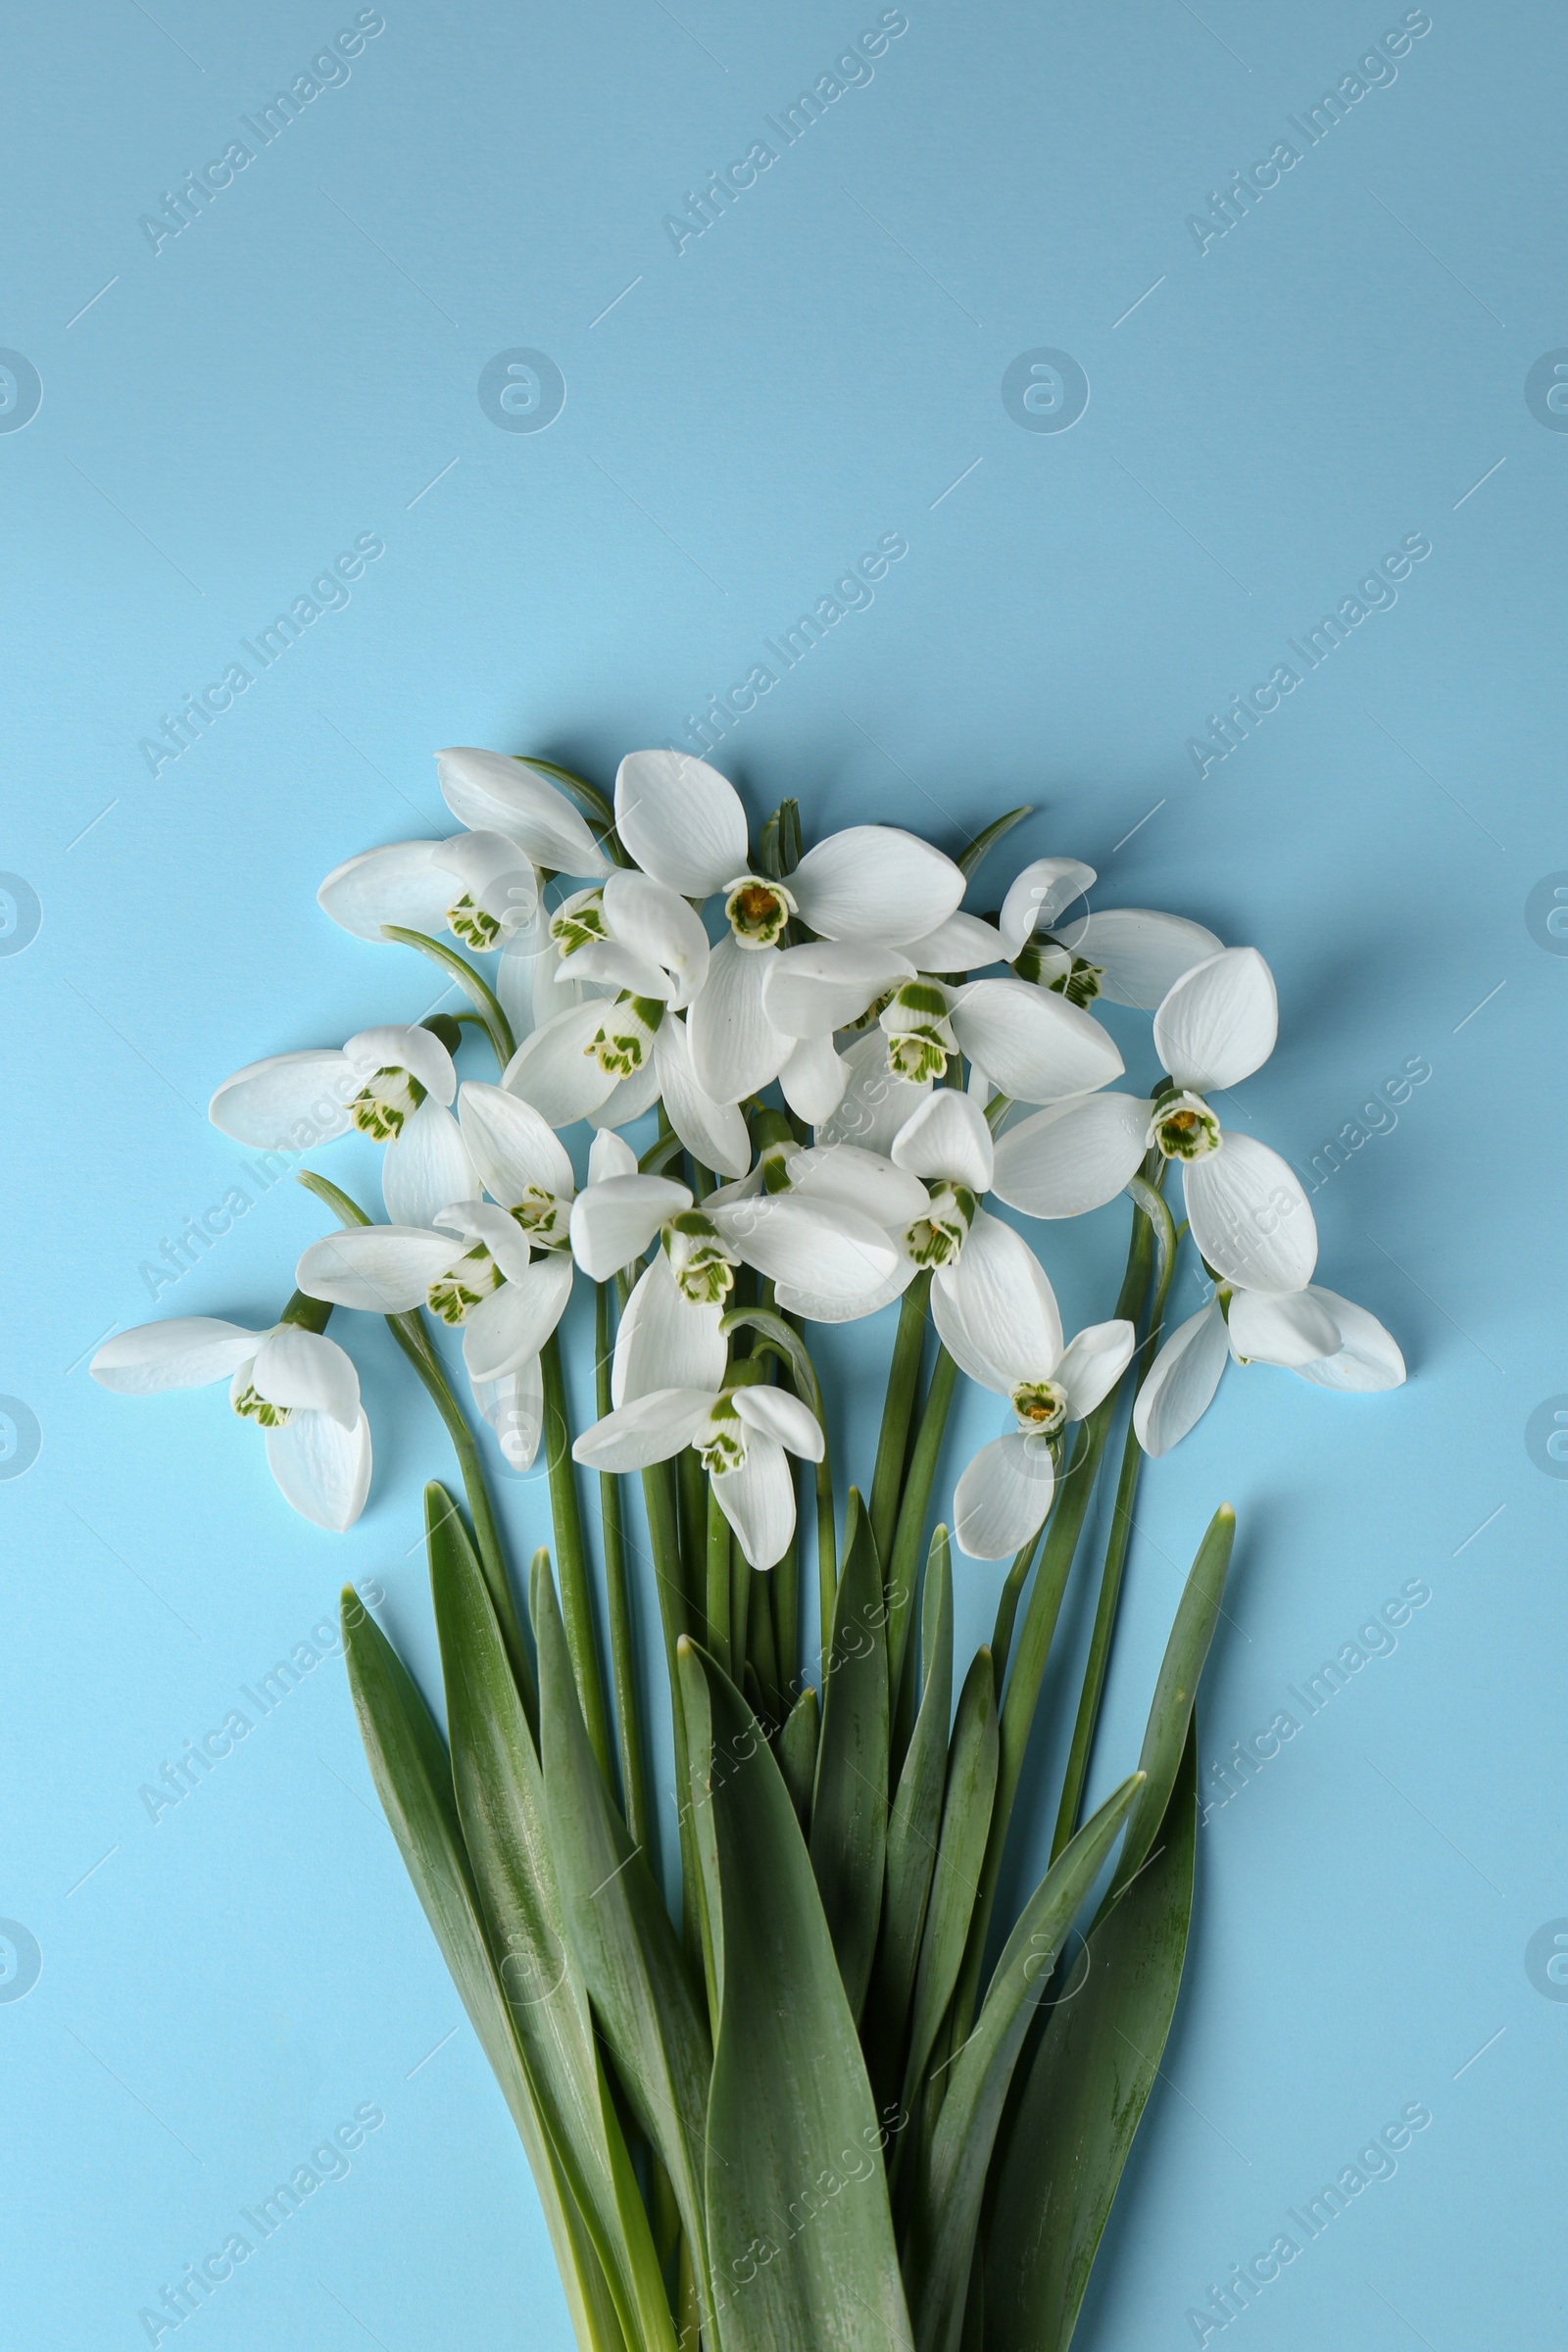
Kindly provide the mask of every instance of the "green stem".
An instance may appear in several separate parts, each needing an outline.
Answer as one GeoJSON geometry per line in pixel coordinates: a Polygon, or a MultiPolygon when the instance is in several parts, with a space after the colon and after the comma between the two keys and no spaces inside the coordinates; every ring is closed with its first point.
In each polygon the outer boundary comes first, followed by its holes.
{"type": "Polygon", "coordinates": [[[608,1788],[613,1788],[603,1688],[597,1654],[587,1556],[570,1448],[571,1442],[558,1332],[553,1332],[540,1351],[549,1483],[556,1543],[556,1559],[564,1624],[585,1728],[608,1788]]]}
{"type": "Polygon", "coordinates": [[[459,954],[426,935],[401,926],[383,925],[383,937],[414,948],[430,958],[463,988],[480,1014],[503,1071],[517,1050],[507,1014],[481,975],[459,954]]]}
{"type": "Polygon", "coordinates": [[[890,1690],[896,1699],[900,1688],[921,1545],[935,1472],[957,1377],[957,1364],[940,1343],[918,1433],[910,1459],[887,1574],[888,1635],[890,1690]]]}
{"type": "Polygon", "coordinates": [[[682,1448],[675,1465],[679,1509],[680,1549],[689,1629],[697,1641],[706,1642],[707,1588],[706,1575],[708,1505],[707,1486],[700,1458],[690,1446],[682,1448]]]}
{"type": "Polygon", "coordinates": [[[671,1709],[681,1870],[683,1942],[689,1964],[700,1984],[703,1976],[703,1941],[698,1908],[699,1883],[689,1788],[687,1737],[678,1667],[678,1643],[687,1634],[687,1605],[678,1528],[675,1480],[671,1463],[661,1461],[641,1473],[662,1634],[671,1709]]]}
{"type": "Polygon", "coordinates": [[[999,1597],[992,1643],[994,1673],[999,1707],[1002,1699],[1018,1602],[1039,1544],[1039,1532],[1016,1553],[999,1597]]]}
{"type": "MultiPolygon", "coordinates": [[[[794,1682],[798,1669],[799,1636],[799,1561],[798,1536],[793,1536],[785,1552],[771,1573],[772,1631],[775,1655],[775,1686],[780,1696],[787,1690],[794,1696],[794,1682]]],[[[791,1468],[792,1483],[796,1474],[791,1468]]]]}
{"type": "Polygon", "coordinates": [[[819,1647],[824,1660],[831,1641],[838,1576],[837,1570],[835,1501],[830,1452],[825,1434],[822,1458],[814,1467],[814,1481],[819,1609],[819,1647]]]}
{"type": "MultiPolygon", "coordinates": [[[[619,1762],[627,1827],[636,1845],[647,1845],[653,1825],[645,1778],[619,1482],[614,1474],[600,1473],[599,1485],[612,1671],[619,1762]]],[[[602,1419],[612,1410],[612,1352],[610,1286],[601,1282],[596,1288],[596,1410],[602,1419]]]]}
{"type": "MultiPolygon", "coordinates": [[[[1078,1829],[1112,1642],[1132,1527],[1132,1514],[1144,1453],[1129,1416],[1090,1646],[1052,1849],[1054,1862],[1078,1829]]],[[[1156,1190],[1148,1193],[1158,1245],[1155,1286],[1147,1334],[1139,1351],[1144,1363],[1139,1389],[1157,1350],[1164,1308],[1175,1262],[1175,1239],[1169,1211],[1156,1190]]]]}
{"type": "Polygon", "coordinates": [[[904,1293],[890,1367],[871,1490],[869,1519],[879,1562],[886,1578],[898,1520],[900,1494],[926,1328],[931,1278],[929,1271],[918,1272],[904,1293]]]}
{"type": "Polygon", "coordinates": [[[732,1646],[731,1544],[730,1529],[710,1482],[707,1491],[706,1525],[706,1609],[708,1624],[708,1648],[732,1679],[737,1679],[732,1646]]]}
{"type": "Polygon", "coordinates": [[[732,1538],[730,1548],[730,1568],[731,1588],[730,1612],[731,1676],[738,1689],[744,1690],[750,1627],[750,1612],[754,1572],[747,1561],[739,1541],[732,1538]]]}
{"type": "MultiPolygon", "coordinates": [[[[537,1741],[538,1706],[534,1668],[514,1596],[477,1443],[451,1387],[419,1309],[383,1318],[433,1400],[453,1444],[467,1499],[481,1570],[496,1614],[524,1711],[537,1741]]],[[[312,1170],[299,1170],[296,1179],[333,1211],[345,1226],[368,1226],[372,1220],[345,1192],[312,1170]]]]}
{"type": "MultiPolygon", "coordinates": [[[[1005,1842],[1041,1686],[1067,1579],[1090,1503],[1119,1394],[1115,1388],[1078,1428],[1066,1473],[1059,1480],[1001,1714],[999,1767],[995,1798],[965,1953],[953,2007],[955,2045],[966,2036],[972,2022],[1005,1842]]],[[[1142,1309],[1152,1261],[1152,1232],[1146,1216],[1135,1213],[1126,1268],[1114,1314],[1136,1322],[1142,1309]]]]}

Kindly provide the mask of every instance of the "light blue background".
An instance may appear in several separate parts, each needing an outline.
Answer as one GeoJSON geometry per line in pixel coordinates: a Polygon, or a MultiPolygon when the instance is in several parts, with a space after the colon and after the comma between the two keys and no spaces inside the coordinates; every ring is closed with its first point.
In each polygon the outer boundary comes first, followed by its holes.
{"type": "MultiPolygon", "coordinates": [[[[1070,852],[1101,868],[1099,903],[1169,906],[1264,951],[1281,987],[1281,1045],[1233,1110],[1300,1166],[1411,1056],[1433,1075],[1316,1196],[1323,1278],[1381,1314],[1408,1351],[1410,1387],[1364,1402],[1234,1372],[1200,1431],[1146,1477],[1098,1780],[1128,1768],[1185,1561],[1222,1494],[1242,1519],[1232,1597],[1200,1706],[1205,1771],[1413,1577],[1432,1599],[1206,1830],[1187,1993],[1081,2329],[1085,2352],[1193,2342],[1185,2313],[1410,2101],[1434,2124],[1238,2324],[1257,2349],[1547,2342],[1561,2326],[1563,2008],[1526,1977],[1527,1939],[1568,1907],[1561,1808],[1564,1488],[1526,1454],[1528,1415],[1567,1386],[1560,1101],[1564,964],[1526,929],[1528,892],[1567,864],[1561,648],[1567,445],[1525,406],[1527,369],[1568,338],[1562,292],[1562,14],[1434,1],[1431,32],[1240,223],[1201,254],[1185,221],[1403,15],[1397,6],[1138,0],[1110,11],[908,4],[908,31],[713,227],[677,254],[661,222],[877,18],[876,6],[406,9],[196,222],[154,254],[138,222],[357,12],[99,0],[65,23],[13,20],[4,127],[13,222],[1,336],[42,374],[42,409],[0,446],[9,726],[1,862],[38,894],[42,931],[0,966],[8,1292],[0,1385],[38,1416],[40,1458],[3,1485],[5,1851],[0,1905],[42,1944],[40,1981],[0,2014],[8,2113],[5,2336],[42,2352],[145,2342],[136,2315],[364,2101],[386,2123],[192,2325],[211,2347],[566,2345],[569,2331],[522,2156],[374,1807],[337,1660],[325,1663],[157,1827],[137,1789],[333,1609],[342,1578],[381,1580],[387,1624],[430,1678],[417,1494],[450,1461],[380,1328],[350,1330],[376,1434],[371,1503],[342,1541],[292,1517],[220,1391],[138,1405],[89,1383],[91,1348],[153,1311],[139,1267],[233,1183],[240,1154],[203,1116],[213,1085],[239,1062],[427,1009],[424,968],[333,931],[313,903],[321,874],[361,847],[441,827],[430,752],[451,741],[542,751],[609,779],[624,750],[671,740],[883,531],[906,535],[907,559],[737,726],[721,760],[758,816],[791,791],[814,829],[875,815],[957,843],[1003,806],[1038,803],[1018,855],[1070,852]],[[1433,555],[1244,746],[1199,780],[1186,742],[1409,532],[1433,555]],[[155,781],[137,746],[363,531],[386,543],[352,594],[155,781]],[[1020,431],[999,396],[1004,368],[1040,345],[1073,353],[1093,392],[1072,431],[1020,431]],[[548,432],[500,432],[475,396],[484,365],[517,345],[553,356],[568,397],[548,432]]],[[[268,1321],[321,1212],[280,1183],[158,1305],[268,1321]]],[[[1070,1318],[1106,1312],[1126,1212],[1039,1236],[1070,1318]]],[[[501,1488],[516,1558],[546,1531],[541,1484],[501,1488]]],[[[964,1570],[962,1635],[988,1632],[999,1572],[964,1570]]],[[[883,1324],[830,1354],[841,1397],[888,1339],[883,1324]]],[[[356,1142],[319,1163],[366,1189],[374,1155],[356,1142]]],[[[969,1397],[958,1446],[992,1434],[995,1407],[969,1397]]],[[[850,1453],[864,1477],[872,1420],[859,1390],[850,1453]]]]}

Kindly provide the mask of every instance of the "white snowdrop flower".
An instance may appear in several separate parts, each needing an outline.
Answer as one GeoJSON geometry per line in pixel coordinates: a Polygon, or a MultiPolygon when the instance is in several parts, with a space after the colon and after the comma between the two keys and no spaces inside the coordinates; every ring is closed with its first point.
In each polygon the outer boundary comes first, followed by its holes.
{"type": "Polygon", "coordinates": [[[185,1316],[118,1334],[97,1350],[90,1367],[94,1380],[118,1393],[143,1396],[229,1381],[231,1409],[264,1432],[270,1469],[283,1496],[301,1516],[332,1532],[344,1532],[363,1512],[371,1475],[371,1440],[355,1366],[345,1351],[332,1340],[287,1321],[261,1332],[216,1318],[185,1316]]]}
{"type": "Polygon", "coordinates": [[[504,945],[535,915],[539,895],[539,875],[514,840],[496,831],[462,833],[448,840],[403,842],[363,853],[333,869],[317,892],[319,905],[339,926],[364,939],[381,942],[389,925],[431,936],[449,932],[464,946],[483,953],[504,945]]]}
{"type": "Polygon", "coordinates": [[[1376,1393],[1401,1386],[1407,1376],[1402,1355],[1387,1329],[1365,1309],[1320,1286],[1308,1284],[1289,1294],[1222,1286],[1204,1307],[1182,1324],[1163,1342],[1134,1405],[1134,1424],[1141,1446],[1151,1456],[1166,1453],[1195,1426],[1213,1398],[1227,1361],[1274,1364],[1315,1385],[1349,1393],[1376,1393]]]}

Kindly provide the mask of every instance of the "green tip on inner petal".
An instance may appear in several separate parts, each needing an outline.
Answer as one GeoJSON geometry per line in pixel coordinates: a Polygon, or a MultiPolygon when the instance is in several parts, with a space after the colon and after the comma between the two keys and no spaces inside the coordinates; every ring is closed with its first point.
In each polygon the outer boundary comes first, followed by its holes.
{"type": "Polygon", "coordinates": [[[542,1250],[560,1250],[569,1246],[569,1203],[564,1203],[555,1196],[536,1186],[529,1186],[521,1200],[512,1205],[509,1212],[534,1245],[542,1250]]]}
{"type": "Polygon", "coordinates": [[[601,893],[595,891],[558,910],[551,919],[549,927],[550,937],[557,945],[564,957],[592,941],[608,941],[611,935],[604,917],[601,893]]]}
{"type": "Polygon", "coordinates": [[[908,1082],[920,1084],[944,1076],[950,1052],[932,1030],[916,1030],[890,1036],[888,1051],[890,1068],[895,1075],[908,1082]]]}
{"type": "Polygon", "coordinates": [[[247,1383],[244,1389],[231,1397],[232,1410],[241,1417],[254,1420],[264,1429],[281,1428],[289,1421],[291,1408],[261,1396],[254,1387],[247,1383]]]}
{"type": "Polygon", "coordinates": [[[427,1298],[430,1309],[450,1326],[460,1326],[482,1300],[502,1287],[505,1277],[482,1243],[470,1250],[452,1268],[428,1288],[427,1298]]]}
{"type": "Polygon", "coordinates": [[[1182,1091],[1157,1103],[1147,1140],[1166,1157],[1191,1163],[1210,1156],[1222,1148],[1223,1139],[1218,1118],[1200,1096],[1182,1091]]]}
{"type": "Polygon", "coordinates": [[[935,1267],[950,1265],[957,1260],[977,1207],[975,1195],[966,1188],[944,1182],[932,1186],[929,1212],[906,1228],[906,1243],[916,1265],[935,1267]]]}
{"type": "Polygon", "coordinates": [[[711,1474],[721,1474],[739,1469],[745,1462],[747,1449],[744,1424],[726,1396],[720,1396],[714,1403],[708,1422],[699,1432],[694,1444],[705,1469],[711,1474]]]}
{"type": "Polygon", "coordinates": [[[355,1128],[380,1142],[397,1141],[407,1121],[425,1100],[426,1088],[409,1072],[391,1065],[377,1070],[348,1105],[355,1128]]]}
{"type": "Polygon", "coordinates": [[[475,905],[471,895],[466,892],[446,912],[447,924],[456,937],[477,950],[486,951],[493,947],[501,935],[504,926],[499,919],[475,905]]]}
{"type": "Polygon", "coordinates": [[[737,943],[745,949],[760,950],[774,947],[784,935],[796,906],[791,894],[777,883],[748,874],[731,887],[724,910],[737,943]]]}
{"type": "Polygon", "coordinates": [[[682,1212],[663,1227],[662,1239],[678,1290],[692,1304],[720,1305],[732,1290],[736,1260],[712,1224],[699,1209],[682,1212]]]}
{"type": "Polygon", "coordinates": [[[1065,1391],[1054,1381],[1023,1382],[1012,1392],[1011,1402],[1022,1432],[1029,1435],[1053,1436],[1064,1426],[1067,1414],[1067,1398],[1065,1391]]]}
{"type": "Polygon", "coordinates": [[[594,1057],[605,1074],[625,1080],[646,1066],[652,1048],[653,1039],[666,1008],[661,1002],[622,995],[583,1052],[594,1057]]]}

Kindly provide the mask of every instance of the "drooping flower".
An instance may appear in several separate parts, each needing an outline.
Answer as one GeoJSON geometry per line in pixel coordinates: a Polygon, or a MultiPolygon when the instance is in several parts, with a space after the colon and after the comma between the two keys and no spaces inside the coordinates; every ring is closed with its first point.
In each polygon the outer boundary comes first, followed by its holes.
{"type": "Polygon", "coordinates": [[[1206,1305],[1164,1340],[1134,1405],[1134,1424],[1141,1446],[1152,1456],[1165,1453],[1190,1432],[1211,1402],[1228,1359],[1244,1365],[1259,1362],[1287,1369],[1312,1384],[1347,1393],[1378,1393],[1402,1385],[1406,1375],[1402,1354],[1385,1327],[1365,1309],[1320,1286],[1308,1284],[1294,1292],[1278,1293],[1221,1286],[1206,1305]]]}
{"type": "Polygon", "coordinates": [[[1097,880],[1095,869],[1072,858],[1046,858],[1025,867],[1010,886],[998,920],[1006,958],[1019,978],[1064,996],[1070,1004],[1086,1006],[1102,997],[1115,1004],[1152,1011],[1186,971],[1220,951],[1223,943],[1201,924],[1153,910],[1129,907],[1083,913],[1063,920],[1076,900],[1085,896],[1097,880]]]}
{"type": "Polygon", "coordinates": [[[447,931],[465,947],[484,953],[504,946],[535,915],[540,891],[537,872],[514,841],[496,831],[465,832],[443,841],[420,840],[394,844],[361,854],[335,868],[319,886],[318,903],[340,927],[365,940],[381,942],[389,925],[429,936],[447,931]]]}
{"type": "Polygon", "coordinates": [[[450,1106],[457,1089],[456,1069],[446,1046],[424,1026],[388,1025],[357,1033],[340,1051],[318,1050],[276,1055],[238,1070],[222,1083],[212,1098],[208,1116],[221,1131],[253,1149],[304,1151],[356,1129],[387,1145],[381,1180],[388,1215],[398,1222],[426,1223],[437,1208],[475,1190],[472,1169],[450,1106]]]}
{"type": "Polygon", "coordinates": [[[93,1379],[117,1393],[143,1396],[229,1381],[231,1409],[263,1430],[270,1471],[283,1496],[298,1513],[318,1526],[339,1533],[353,1525],[363,1510],[371,1475],[371,1437],[353,1361],[334,1341],[287,1320],[261,1332],[217,1318],[184,1316],[120,1333],[97,1350],[90,1367],[93,1379]]]}

